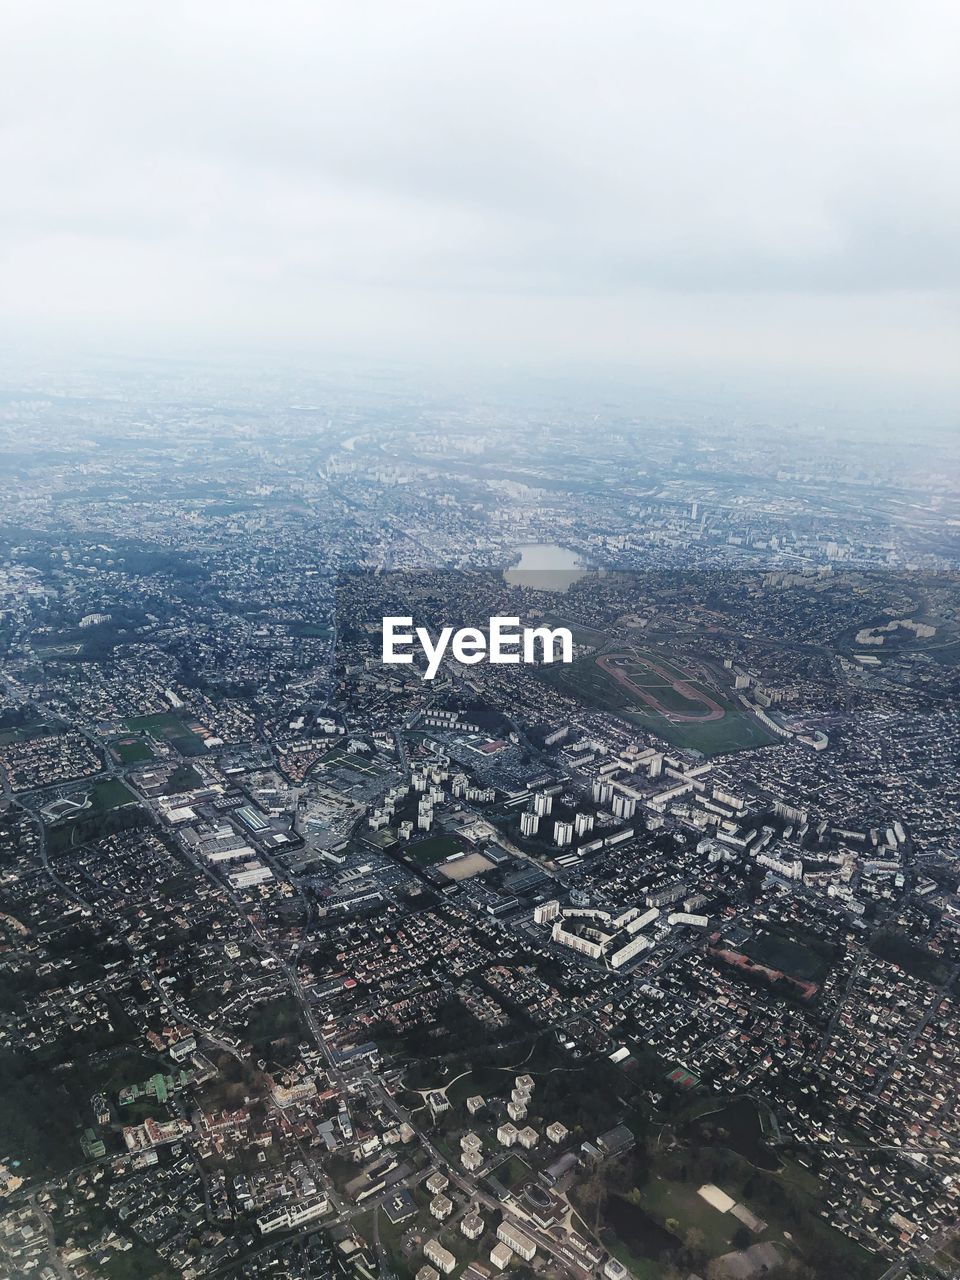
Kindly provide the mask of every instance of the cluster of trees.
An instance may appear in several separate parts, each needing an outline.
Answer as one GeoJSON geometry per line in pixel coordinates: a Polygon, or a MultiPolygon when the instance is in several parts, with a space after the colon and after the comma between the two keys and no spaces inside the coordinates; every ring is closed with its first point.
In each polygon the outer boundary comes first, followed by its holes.
{"type": "Polygon", "coordinates": [[[67,1086],[66,1073],[51,1074],[47,1062],[36,1062],[28,1055],[0,1052],[0,1098],[4,1099],[0,1111],[0,1152],[20,1160],[25,1169],[38,1176],[60,1173],[76,1163],[79,1157],[78,1130],[79,1119],[74,1100],[67,1086]]]}
{"type": "Polygon", "coordinates": [[[947,975],[947,968],[940,959],[924,947],[907,936],[893,929],[880,931],[870,942],[870,950],[880,958],[896,965],[907,973],[923,981],[938,985],[944,981],[947,975]]]}
{"type": "Polygon", "coordinates": [[[471,1014],[456,997],[445,1000],[433,1013],[433,1020],[413,1027],[403,1033],[402,1040],[405,1053],[415,1059],[423,1055],[436,1056],[452,1051],[468,1053],[473,1047],[482,1045],[489,1040],[490,1030],[471,1014]]]}
{"type": "Polygon", "coordinates": [[[98,840],[120,832],[143,828],[150,825],[150,820],[140,807],[133,805],[100,813],[87,813],[52,827],[48,833],[52,851],[60,850],[98,840]]]}

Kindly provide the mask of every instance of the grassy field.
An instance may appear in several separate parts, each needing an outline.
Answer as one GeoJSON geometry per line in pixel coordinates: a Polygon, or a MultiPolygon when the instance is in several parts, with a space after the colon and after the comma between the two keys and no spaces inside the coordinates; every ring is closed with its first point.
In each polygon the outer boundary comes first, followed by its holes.
{"type": "Polygon", "coordinates": [[[172,1280],[176,1274],[151,1247],[135,1238],[131,1250],[114,1252],[103,1268],[102,1274],[110,1280],[172,1280]]]}
{"type": "Polygon", "coordinates": [[[657,652],[631,648],[628,656],[634,660],[624,672],[640,687],[646,689],[662,704],[664,712],[648,704],[597,664],[597,657],[590,655],[570,665],[555,664],[537,669],[543,678],[564,692],[589,705],[612,712],[655,733],[676,747],[691,749],[710,755],[769,745],[777,740],[774,735],[732,701],[685,673],[681,667],[657,652]],[[671,714],[700,714],[708,705],[686,695],[671,684],[671,680],[686,683],[722,710],[722,718],[702,721],[679,721],[669,718],[671,714]],[[667,672],[669,679],[649,669],[648,662],[667,672]]]}
{"type": "Polygon", "coordinates": [[[641,1191],[641,1203],[655,1220],[662,1222],[672,1219],[681,1224],[684,1230],[696,1229],[702,1233],[705,1247],[711,1254],[721,1253],[730,1248],[734,1232],[739,1223],[730,1215],[720,1213],[699,1196],[695,1182],[683,1183],[654,1178],[641,1191]]]}
{"type": "Polygon", "coordinates": [[[34,721],[20,726],[5,727],[0,730],[0,746],[16,742],[22,742],[37,738],[51,735],[60,731],[56,726],[38,721],[34,721]]]}
{"type": "Polygon", "coordinates": [[[495,1176],[502,1185],[514,1191],[523,1186],[533,1178],[533,1174],[529,1165],[517,1156],[511,1154],[508,1160],[499,1166],[495,1176]]]}
{"type": "Polygon", "coordinates": [[[164,789],[164,794],[171,795],[177,795],[201,786],[204,780],[194,767],[182,761],[171,774],[164,789]]]}
{"type": "Polygon", "coordinates": [[[766,1144],[758,1105],[746,1096],[728,1102],[722,1109],[702,1116],[691,1124],[691,1130],[702,1141],[714,1141],[728,1147],[757,1167],[774,1172],[781,1166],[777,1154],[766,1144]]]}
{"type": "Polygon", "coordinates": [[[466,846],[458,837],[450,835],[437,835],[409,845],[405,851],[410,858],[421,866],[432,866],[461,851],[466,846]]]}
{"type": "Polygon", "coordinates": [[[132,717],[125,722],[127,729],[134,733],[145,733],[155,738],[169,743],[183,754],[195,756],[205,754],[205,748],[201,739],[188,728],[178,716],[171,712],[132,717]]]}
{"type": "Polygon", "coordinates": [[[289,625],[291,634],[300,638],[316,638],[327,639],[333,634],[332,626],[307,622],[294,622],[289,625]]]}
{"type": "Polygon", "coordinates": [[[126,786],[118,779],[108,779],[94,785],[89,794],[90,802],[90,809],[83,812],[104,813],[131,803],[136,803],[136,799],[126,786]]]}
{"type": "Polygon", "coordinates": [[[110,744],[110,749],[118,761],[125,764],[151,760],[155,757],[147,743],[138,738],[125,738],[116,740],[110,744]]]}
{"type": "Polygon", "coordinates": [[[586,647],[600,648],[608,641],[605,633],[583,624],[576,623],[556,613],[546,613],[544,620],[551,627],[566,627],[571,633],[574,644],[586,647]]]}
{"type": "Polygon", "coordinates": [[[820,949],[796,940],[777,930],[759,931],[741,950],[756,963],[771,967],[792,977],[821,984],[831,967],[832,958],[826,949],[820,949]]]}

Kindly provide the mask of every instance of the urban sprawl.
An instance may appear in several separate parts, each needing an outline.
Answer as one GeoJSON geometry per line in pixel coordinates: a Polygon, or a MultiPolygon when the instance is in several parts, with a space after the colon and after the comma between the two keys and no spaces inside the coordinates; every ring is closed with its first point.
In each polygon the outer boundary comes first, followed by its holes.
{"type": "Polygon", "coordinates": [[[399,376],[273,380],[152,368],[8,386],[0,410],[4,502],[0,538],[0,1277],[46,1280],[329,1280],[555,1280],[719,1280],[960,1276],[960,596],[957,443],[748,422],[709,407],[644,409],[614,400],[415,391],[399,376]],[[571,661],[464,662],[452,651],[384,664],[383,619],[488,633],[491,618],[571,635],[571,661]]]}

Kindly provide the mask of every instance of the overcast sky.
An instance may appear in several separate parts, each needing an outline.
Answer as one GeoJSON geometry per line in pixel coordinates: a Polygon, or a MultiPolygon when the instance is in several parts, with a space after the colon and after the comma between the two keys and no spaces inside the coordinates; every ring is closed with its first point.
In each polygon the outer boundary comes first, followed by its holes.
{"type": "Polygon", "coordinates": [[[18,0],[4,5],[0,54],[0,219],[0,326],[9,335],[122,344],[126,352],[218,348],[430,354],[523,362],[599,361],[681,369],[776,369],[947,384],[957,374],[960,199],[958,154],[960,9],[955,0],[796,0],[628,0],[297,0],[83,1],[18,0]]]}

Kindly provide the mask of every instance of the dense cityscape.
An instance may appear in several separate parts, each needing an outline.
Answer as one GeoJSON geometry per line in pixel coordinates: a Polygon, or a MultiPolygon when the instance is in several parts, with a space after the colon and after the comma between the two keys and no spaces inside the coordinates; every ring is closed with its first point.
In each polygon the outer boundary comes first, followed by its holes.
{"type": "Polygon", "coordinates": [[[650,397],[508,388],[466,396],[396,373],[258,379],[158,366],[11,382],[0,405],[0,779],[0,1276],[46,1279],[525,1280],[723,1280],[960,1276],[960,870],[960,636],[958,448],[952,436],[868,438],[854,430],[770,426],[710,402],[650,406],[650,397]],[[507,665],[383,665],[380,621],[407,615],[428,628],[485,626],[494,615],[572,632],[572,662],[507,665]]]}

